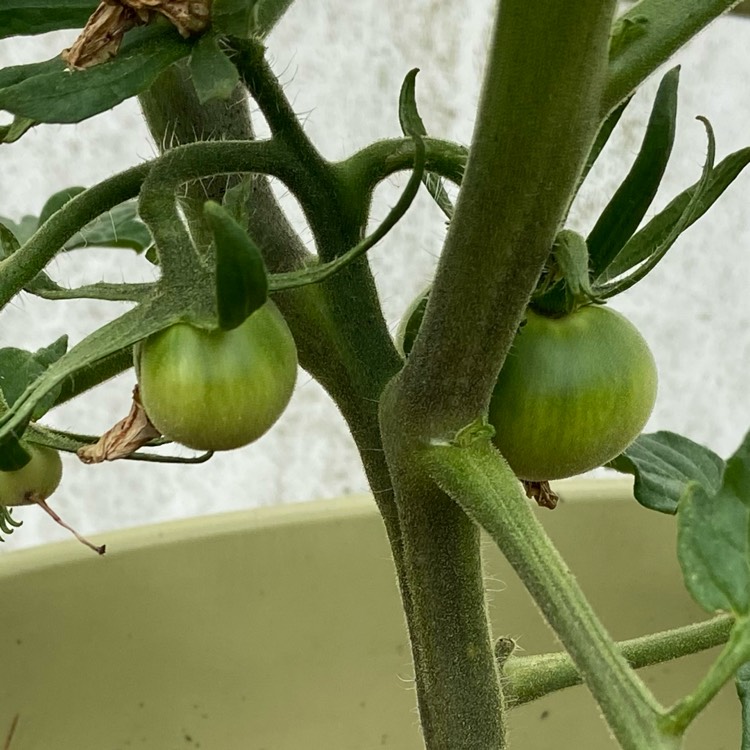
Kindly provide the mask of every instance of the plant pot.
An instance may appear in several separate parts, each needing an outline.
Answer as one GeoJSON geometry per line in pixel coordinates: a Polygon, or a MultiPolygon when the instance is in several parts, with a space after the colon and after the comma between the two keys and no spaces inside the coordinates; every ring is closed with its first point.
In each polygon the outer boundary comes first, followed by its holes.
{"type": "MultiPolygon", "coordinates": [[[[301,505],[276,507],[151,526],[107,534],[108,553],[100,559],[72,541],[0,556],[0,747],[17,713],[20,718],[9,750],[191,750],[415,749],[420,747],[408,649],[396,585],[381,522],[369,497],[359,497],[301,505]]],[[[675,520],[644,510],[632,500],[628,481],[562,482],[562,502],[554,512],[540,510],[540,516],[615,637],[625,638],[705,618],[685,593],[675,558],[675,520]]],[[[614,747],[586,689],[579,686],[515,710],[511,719],[512,747],[557,750],[614,747]]],[[[486,546],[491,609],[497,635],[512,635],[527,654],[558,648],[518,580],[489,542],[486,546]]],[[[740,708],[730,686],[709,708],[688,735],[687,747],[714,750],[739,746],[740,708]]],[[[642,674],[666,703],[693,689],[714,655],[710,652],[646,670],[642,674]]]]}

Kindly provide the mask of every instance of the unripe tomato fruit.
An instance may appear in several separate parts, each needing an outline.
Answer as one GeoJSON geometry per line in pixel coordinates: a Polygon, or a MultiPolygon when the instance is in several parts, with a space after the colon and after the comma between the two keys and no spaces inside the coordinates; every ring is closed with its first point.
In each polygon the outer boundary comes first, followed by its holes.
{"type": "Polygon", "coordinates": [[[0,505],[11,506],[34,504],[40,500],[46,500],[58,488],[62,475],[62,463],[59,453],[52,448],[23,442],[23,447],[31,456],[30,461],[23,467],[15,471],[0,471],[0,505]]]}
{"type": "Polygon", "coordinates": [[[295,344],[286,322],[274,304],[270,301],[252,314],[239,326],[229,331],[207,331],[185,323],[177,324],[148,338],[136,347],[135,358],[142,404],[153,425],[167,438],[198,450],[229,450],[249,444],[264,434],[279,418],[291,398],[297,376],[297,356],[295,344]]]}
{"type": "Polygon", "coordinates": [[[645,341],[635,327],[622,315],[608,308],[589,305],[561,318],[548,318],[529,310],[512,346],[494,389],[489,411],[489,420],[496,430],[495,443],[519,478],[531,481],[553,480],[573,476],[602,465],[621,453],[640,433],[652,411],[657,392],[657,372],[653,357],[645,341]]]}

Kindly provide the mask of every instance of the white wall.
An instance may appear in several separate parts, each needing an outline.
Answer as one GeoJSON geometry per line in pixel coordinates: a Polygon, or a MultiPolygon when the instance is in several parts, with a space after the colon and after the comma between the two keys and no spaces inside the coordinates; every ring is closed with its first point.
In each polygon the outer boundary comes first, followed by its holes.
{"type": "MultiPolygon", "coordinates": [[[[414,0],[407,11],[399,1],[347,3],[334,0],[299,0],[269,40],[272,61],[309,133],[327,157],[339,158],[375,139],[398,135],[397,98],[403,75],[418,65],[418,102],[431,134],[469,143],[493,5],[490,0],[455,3],[414,0]]],[[[682,238],[658,270],[643,283],[612,303],[635,322],[652,346],[660,369],[660,396],[647,430],[671,429],[703,442],[725,455],[734,449],[750,424],[750,303],[747,292],[750,269],[750,229],[745,208],[750,176],[743,175],[708,215],[682,238]]],[[[271,433],[246,449],[217,456],[207,465],[188,468],[125,462],[90,467],[66,455],[64,480],[52,503],[66,519],[102,543],[109,529],[211,512],[365,491],[366,483],[354,449],[339,414],[315,382],[302,372],[291,406],[271,433]]],[[[40,125],[15,144],[0,147],[0,214],[16,219],[39,210],[50,193],[71,185],[88,185],[156,154],[132,100],[79,126],[40,125]]],[[[699,176],[705,152],[704,130],[694,117],[705,114],[716,128],[719,157],[750,144],[750,72],[746,52],[750,39],[750,19],[720,19],[676,58],[683,65],[677,141],[657,209],[699,176]]],[[[431,276],[445,231],[441,214],[424,194],[406,218],[371,255],[384,309],[393,328],[410,300],[431,276]]],[[[116,313],[117,305],[87,301],[50,304],[23,294],[0,314],[0,346],[40,347],[67,331],[73,343],[116,313]]],[[[629,167],[637,149],[657,80],[652,80],[630,107],[604,159],[597,166],[572,216],[572,227],[585,231],[629,167]]],[[[133,381],[132,371],[47,416],[52,425],[81,432],[101,432],[126,413],[133,381]]],[[[127,251],[86,250],[55,260],[48,270],[64,283],[150,278],[150,266],[127,251]]],[[[77,32],[60,32],[39,38],[0,40],[0,67],[49,58],[71,43],[77,32]]],[[[26,523],[0,551],[68,536],[34,507],[17,513],[26,523]]],[[[378,191],[374,219],[382,218],[405,180],[392,179],[378,191]]]]}

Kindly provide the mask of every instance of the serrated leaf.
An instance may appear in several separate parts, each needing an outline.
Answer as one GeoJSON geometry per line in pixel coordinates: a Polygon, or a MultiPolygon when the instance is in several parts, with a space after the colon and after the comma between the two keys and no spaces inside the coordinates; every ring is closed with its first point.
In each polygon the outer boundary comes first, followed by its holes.
{"type": "MultiPolygon", "coordinates": [[[[683,215],[699,185],[698,181],[671,201],[664,210],[659,213],[631,238],[608,268],[605,276],[607,280],[614,279],[623,274],[648,258],[656,247],[662,244],[683,215]]],[[[692,215],[684,228],[686,229],[706,213],[734,180],[750,162],[750,148],[743,148],[727,157],[712,169],[705,191],[695,207],[692,215]]]]}
{"type": "Polygon", "coordinates": [[[70,250],[92,246],[103,247],[128,248],[140,253],[146,250],[152,243],[151,235],[146,225],[139,219],[137,209],[137,200],[132,200],[119,205],[95,219],[74,235],[65,243],[64,250],[70,250]]]}
{"type": "Polygon", "coordinates": [[[0,144],[4,143],[7,144],[12,143],[18,140],[30,129],[37,123],[29,118],[15,116],[13,120],[10,124],[4,126],[0,126],[0,144]]]}
{"type": "Polygon", "coordinates": [[[750,662],[746,662],[738,671],[735,680],[736,688],[742,709],[742,722],[741,743],[740,750],[750,750],[750,662]]]}
{"type": "Polygon", "coordinates": [[[674,143],[677,108],[677,94],[679,78],[679,66],[669,71],[663,78],[658,89],[641,148],[629,172],[600,216],[587,238],[593,277],[598,278],[617,255],[636,230],[651,204],[661,182],[674,143]]]}
{"type": "MultiPolygon", "coordinates": [[[[399,120],[403,133],[408,136],[426,136],[427,132],[417,108],[416,99],[416,79],[419,69],[415,68],[406,75],[399,94],[399,120]]],[[[423,177],[423,183],[438,206],[449,220],[453,218],[454,207],[445,188],[443,178],[433,173],[427,172],[423,177]]]]}
{"type": "Polygon", "coordinates": [[[242,324],[251,314],[265,303],[268,297],[268,277],[261,253],[242,226],[236,221],[226,209],[214,202],[208,201],[204,206],[204,214],[214,239],[216,266],[217,311],[220,327],[224,330],[230,330],[242,324]]]}
{"type": "Polygon", "coordinates": [[[747,616],[750,611],[750,432],[740,447],[727,462],[721,486],[717,492],[709,492],[697,482],[688,485],[678,507],[678,555],[686,586],[695,600],[709,612],[731,612],[738,616],[747,616]]]}
{"type": "Polygon", "coordinates": [[[690,482],[698,482],[708,493],[715,493],[720,487],[725,465],[723,459],[709,449],[681,435],[666,430],[654,433],[641,435],[623,453],[607,464],[608,467],[635,476],[634,494],[637,501],[646,508],[669,514],[676,514],[680,500],[690,482]]]}
{"type": "Polygon", "coordinates": [[[216,34],[236,37],[243,39],[250,39],[260,31],[259,10],[260,0],[214,0],[212,7],[212,27],[216,34]]]}
{"type": "Polygon", "coordinates": [[[0,39],[18,35],[34,35],[60,29],[76,28],[83,27],[98,4],[98,0],[3,0],[0,10],[0,39]]]}
{"type": "Polygon", "coordinates": [[[196,93],[201,104],[214,99],[228,99],[232,94],[239,81],[239,74],[237,69],[226,54],[220,48],[217,37],[211,34],[204,34],[193,48],[189,60],[189,70],[196,93]]]}
{"type": "Polygon", "coordinates": [[[107,62],[82,70],[70,71],[59,56],[49,61],[0,70],[0,109],[40,122],[53,123],[75,123],[109,109],[148,88],[163,70],[190,53],[193,41],[182,38],[172,25],[152,24],[128,31],[117,56],[107,62]]]}

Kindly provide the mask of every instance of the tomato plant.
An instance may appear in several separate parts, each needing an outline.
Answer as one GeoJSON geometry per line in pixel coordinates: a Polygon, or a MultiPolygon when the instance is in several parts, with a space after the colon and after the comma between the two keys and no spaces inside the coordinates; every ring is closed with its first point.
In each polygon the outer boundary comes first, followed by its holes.
{"type": "Polygon", "coordinates": [[[489,420],[496,430],[494,441],[517,475],[524,480],[541,481],[569,477],[600,466],[618,455],[637,437],[651,413],[657,392],[657,374],[654,359],[645,341],[635,327],[622,315],[607,307],[589,305],[563,317],[549,318],[528,310],[525,323],[519,330],[495,386],[489,410],[489,420]]]}
{"type": "Polygon", "coordinates": [[[31,459],[24,467],[15,471],[0,471],[0,505],[10,506],[34,504],[47,499],[58,488],[62,475],[62,464],[59,453],[54,449],[29,443],[25,443],[23,447],[29,452],[31,459]]]}
{"type": "Polygon", "coordinates": [[[142,403],[152,423],[166,437],[197,450],[229,450],[249,444],[265,433],[278,419],[288,404],[296,381],[297,365],[296,347],[286,323],[275,305],[269,301],[237,327],[229,331],[207,331],[182,322],[150,337],[136,347],[136,363],[142,403]]]}

